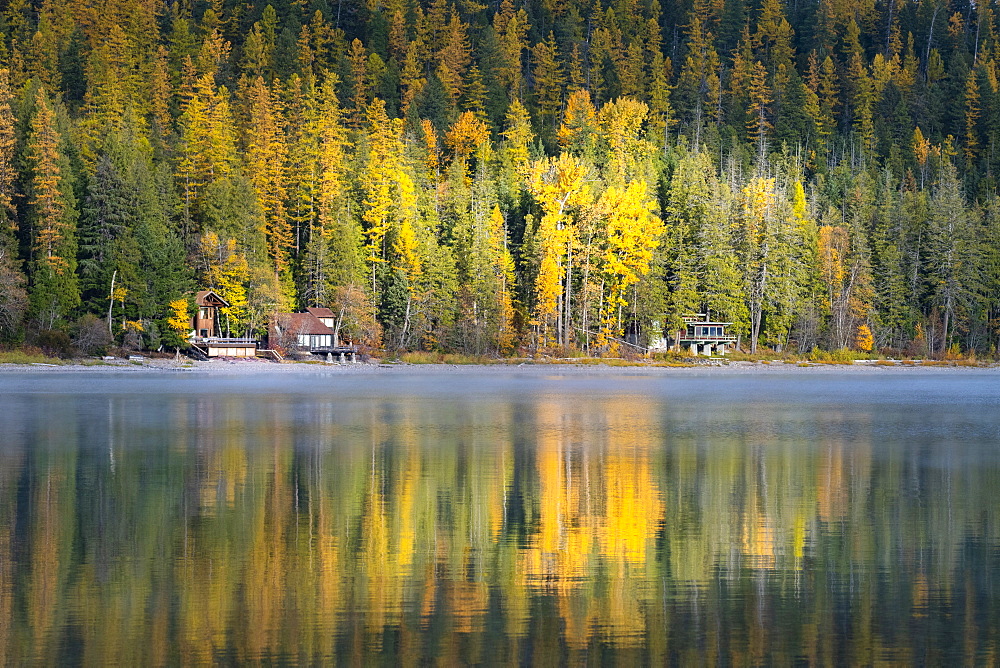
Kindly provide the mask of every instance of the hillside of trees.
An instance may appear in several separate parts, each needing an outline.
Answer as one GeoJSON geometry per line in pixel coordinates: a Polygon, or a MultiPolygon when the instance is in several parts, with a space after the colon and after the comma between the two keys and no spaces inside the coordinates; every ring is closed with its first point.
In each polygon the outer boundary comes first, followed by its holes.
{"type": "Polygon", "coordinates": [[[10,345],[88,336],[107,327],[118,340],[150,348],[183,344],[193,290],[212,288],[229,301],[227,332],[262,335],[274,312],[329,305],[354,341],[375,348],[495,354],[556,349],[616,355],[625,337],[645,341],[697,311],[731,323],[745,350],[874,349],[909,355],[995,354],[1000,333],[1000,20],[989,3],[897,0],[820,0],[814,3],[729,0],[502,1],[485,5],[472,0],[5,0],[0,25],[0,339],[10,345]]]}

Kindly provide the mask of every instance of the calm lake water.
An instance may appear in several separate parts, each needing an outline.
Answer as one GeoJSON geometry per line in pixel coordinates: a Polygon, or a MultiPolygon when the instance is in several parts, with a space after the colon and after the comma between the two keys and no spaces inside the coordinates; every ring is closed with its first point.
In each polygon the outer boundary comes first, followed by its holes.
{"type": "Polygon", "coordinates": [[[994,371],[914,370],[843,374],[805,370],[771,374],[565,375],[532,369],[449,372],[390,370],[383,374],[226,377],[179,373],[0,373],[0,663],[126,665],[218,663],[355,664],[790,664],[996,664],[1000,659],[1000,374],[994,371]]]}

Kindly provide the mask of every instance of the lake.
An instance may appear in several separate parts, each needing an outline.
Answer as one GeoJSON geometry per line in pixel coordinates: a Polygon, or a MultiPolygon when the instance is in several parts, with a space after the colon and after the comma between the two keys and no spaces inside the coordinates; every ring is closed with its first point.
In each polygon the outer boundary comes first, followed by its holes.
{"type": "Polygon", "coordinates": [[[255,376],[170,372],[2,372],[0,380],[0,663],[115,665],[239,663],[406,665],[472,663],[495,664],[997,664],[1000,650],[1000,371],[979,369],[791,370],[740,374],[721,369],[690,373],[526,369],[390,369],[358,374],[304,373],[255,376]]]}

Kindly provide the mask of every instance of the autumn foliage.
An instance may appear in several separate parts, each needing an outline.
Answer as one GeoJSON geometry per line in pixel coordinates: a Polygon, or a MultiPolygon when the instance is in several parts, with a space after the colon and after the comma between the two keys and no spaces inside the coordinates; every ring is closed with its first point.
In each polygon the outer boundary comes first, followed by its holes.
{"type": "Polygon", "coordinates": [[[5,304],[0,336],[14,340],[50,328],[67,330],[85,313],[143,325],[142,333],[177,331],[174,303],[198,289],[213,288],[232,302],[223,324],[231,334],[263,334],[274,311],[345,303],[344,335],[394,348],[459,350],[476,354],[578,349],[601,355],[641,349],[675,328],[684,313],[704,312],[729,323],[745,349],[908,349],[920,331],[927,354],[943,354],[950,346],[989,355],[1000,337],[1000,204],[995,195],[1000,129],[999,20],[991,10],[942,13],[911,1],[859,8],[840,4],[620,2],[576,6],[509,0],[491,6],[445,0],[345,6],[331,2],[165,3],[130,0],[102,2],[9,3],[0,30],[0,304],[5,304]]]}

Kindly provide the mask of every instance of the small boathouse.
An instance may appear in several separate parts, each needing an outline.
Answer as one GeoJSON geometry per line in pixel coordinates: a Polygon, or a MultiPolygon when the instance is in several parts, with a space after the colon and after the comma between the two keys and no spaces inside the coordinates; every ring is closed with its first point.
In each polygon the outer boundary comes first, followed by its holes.
{"type": "Polygon", "coordinates": [[[736,346],[736,338],[726,332],[726,328],[733,323],[712,321],[706,313],[699,313],[682,316],[685,326],[684,330],[678,330],[675,340],[675,349],[679,351],[687,348],[692,356],[701,355],[709,356],[713,354],[725,355],[728,347],[736,346]]]}
{"type": "Polygon", "coordinates": [[[189,342],[192,347],[206,357],[256,357],[257,341],[253,338],[227,337],[218,336],[222,333],[220,317],[222,309],[230,306],[229,302],[212,290],[205,290],[195,293],[196,311],[191,320],[191,331],[189,335],[189,342]]]}

